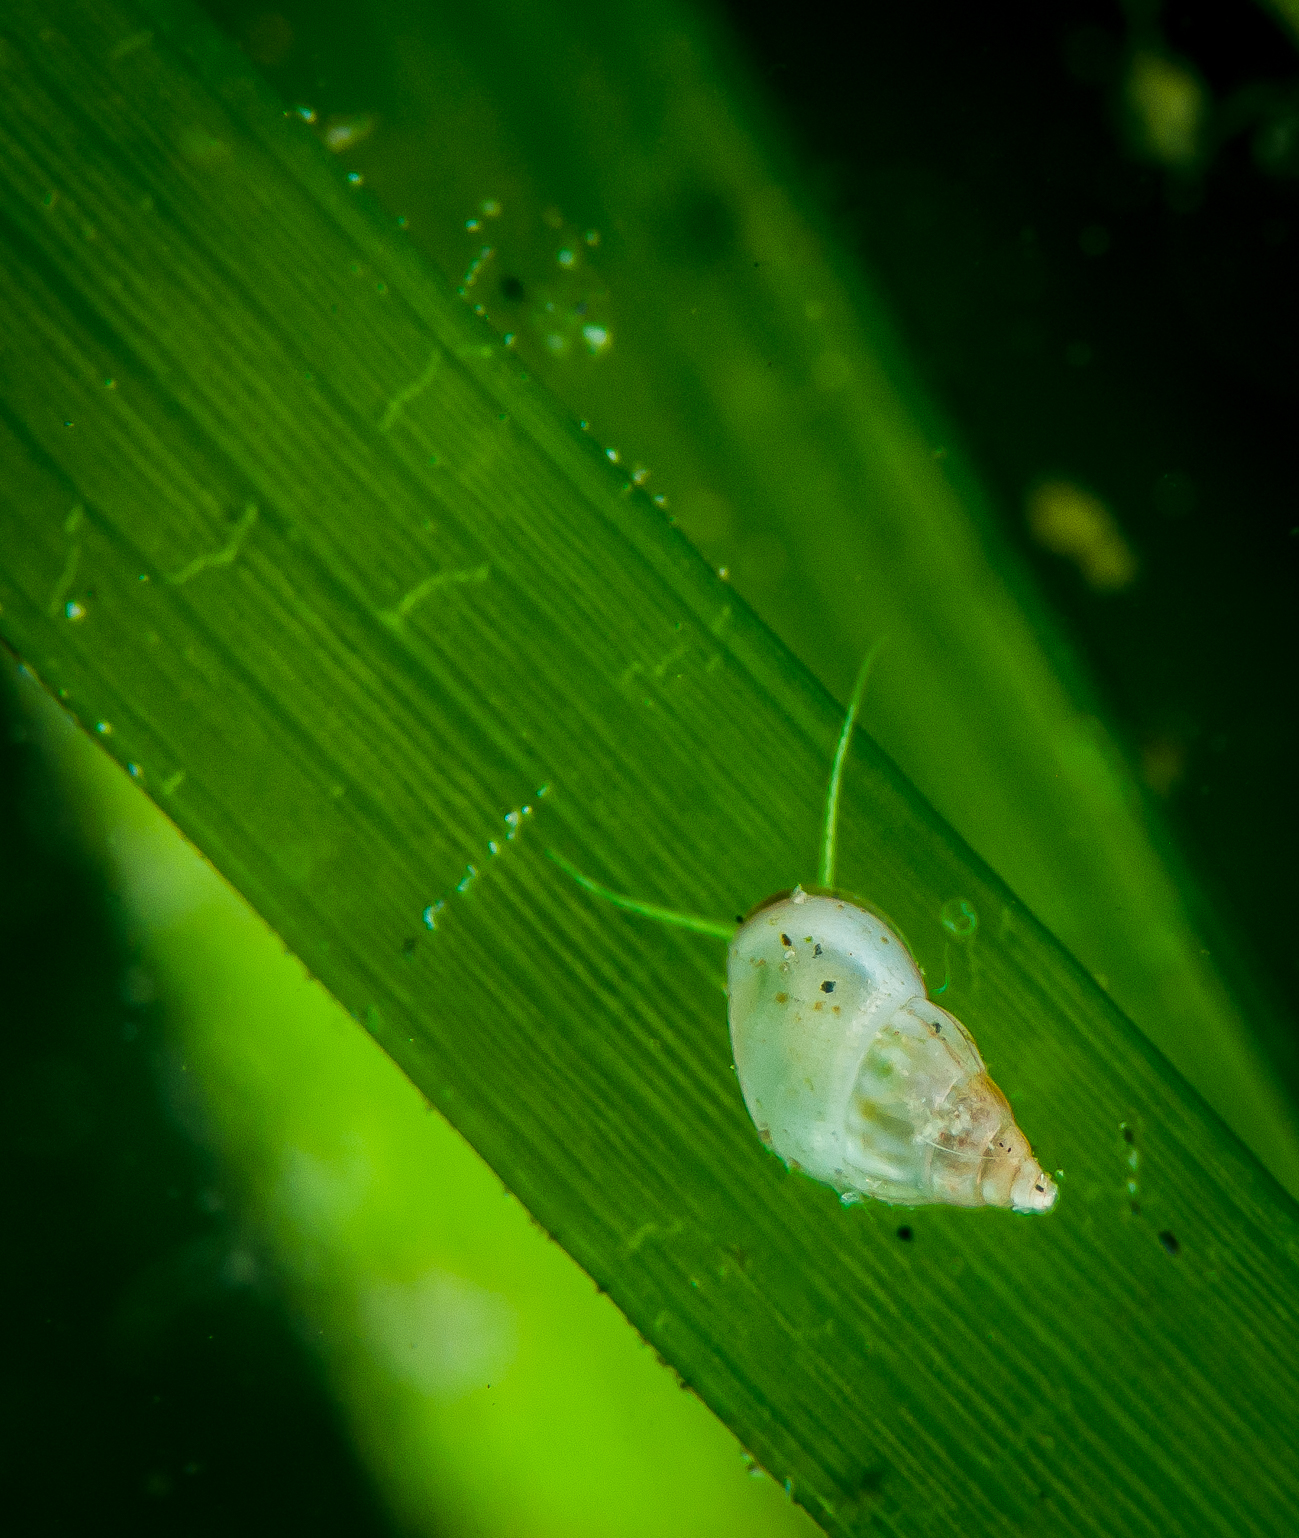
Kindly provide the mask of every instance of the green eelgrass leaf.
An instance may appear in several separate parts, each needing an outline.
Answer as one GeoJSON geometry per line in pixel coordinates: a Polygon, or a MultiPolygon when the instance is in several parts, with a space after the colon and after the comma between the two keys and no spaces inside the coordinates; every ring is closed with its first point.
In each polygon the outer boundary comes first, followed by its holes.
{"type": "MultiPolygon", "coordinates": [[[[952,433],[919,393],[880,300],[804,207],[808,175],[765,139],[764,111],[701,10],[672,3],[614,7],[583,0],[489,0],[471,9],[376,0],[355,12],[290,8],[300,64],[273,72],[288,101],[315,103],[327,143],[339,108],[364,101],[381,126],[343,155],[403,218],[405,237],[462,280],[461,290],[604,445],[646,483],[814,676],[845,701],[860,657],[886,639],[863,721],[882,747],[1292,1191],[1299,1194],[1299,1142],[1289,1022],[1211,914],[1150,813],[1136,775],[1097,717],[1099,707],[1056,624],[1031,589],[952,433]]],[[[238,0],[208,0],[214,11],[238,10],[238,0]]]]}
{"type": "Polygon", "coordinates": [[[1169,1066],[859,733],[843,778],[841,877],[890,912],[974,1035],[1045,1164],[1064,1171],[1058,1211],[1045,1221],[936,1208],[905,1215],[914,1242],[898,1242],[899,1214],[876,1203],[851,1211],[762,1152],[731,1076],[716,946],[596,902],[543,856],[551,844],[600,882],[666,907],[730,914],[813,871],[820,800],[841,720],[837,707],[435,278],[385,236],[293,121],[274,111],[241,65],[189,12],[68,3],[10,6],[4,25],[5,206],[0,241],[9,316],[0,338],[4,637],[155,795],[701,1396],[829,1531],[1151,1533],[1285,1532],[1294,1512],[1296,1208],[1169,1066]]]}

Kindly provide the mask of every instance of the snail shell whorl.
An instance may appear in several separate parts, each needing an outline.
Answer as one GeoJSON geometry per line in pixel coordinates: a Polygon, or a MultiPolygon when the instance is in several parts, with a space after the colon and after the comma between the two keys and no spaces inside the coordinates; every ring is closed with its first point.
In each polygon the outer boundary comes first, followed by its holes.
{"type": "Polygon", "coordinates": [[[923,979],[899,938],[877,916],[844,899],[796,892],[753,913],[731,941],[728,970],[731,1039],[742,1092],[760,1135],[786,1163],[836,1188],[847,1199],[869,1196],[897,1204],[989,1205],[1042,1213],[1053,1205],[1057,1187],[1041,1170],[1000,1089],[992,1082],[969,1032],[954,1017],[925,998],[923,979]]]}

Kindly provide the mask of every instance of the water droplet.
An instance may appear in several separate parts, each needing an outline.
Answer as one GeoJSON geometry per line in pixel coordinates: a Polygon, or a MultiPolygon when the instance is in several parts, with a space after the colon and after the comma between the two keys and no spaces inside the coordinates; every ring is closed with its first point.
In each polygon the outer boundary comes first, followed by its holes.
{"type": "Polygon", "coordinates": [[[978,930],[978,913],[966,900],[953,898],[944,903],[939,914],[941,925],[955,937],[964,939],[971,936],[978,930]]]}
{"type": "Polygon", "coordinates": [[[87,612],[84,606],[75,601],[68,601],[64,606],[64,614],[67,619],[74,622],[82,620],[87,612]]]}
{"type": "Polygon", "coordinates": [[[347,180],[351,185],[356,186],[362,185],[364,179],[362,173],[355,171],[347,173],[347,180]]]}
{"type": "Polygon", "coordinates": [[[113,729],[111,723],[105,720],[96,721],[96,731],[100,734],[106,736],[112,734],[113,729]]]}
{"type": "Polygon", "coordinates": [[[563,268],[568,269],[574,266],[576,259],[576,253],[570,248],[563,248],[557,252],[556,258],[557,262],[563,268]]]}

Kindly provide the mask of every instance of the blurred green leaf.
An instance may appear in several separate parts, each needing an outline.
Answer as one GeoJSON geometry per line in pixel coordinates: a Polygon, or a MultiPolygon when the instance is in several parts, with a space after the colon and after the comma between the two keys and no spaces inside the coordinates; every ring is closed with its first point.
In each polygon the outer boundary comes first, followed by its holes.
{"type": "MultiPolygon", "coordinates": [[[[900,1241],[897,1214],[878,1204],[851,1212],[761,1151],[730,1073],[718,947],[598,906],[542,857],[549,844],[613,887],[723,917],[813,871],[820,795],[839,720],[835,705],[613,465],[561,417],[488,330],[366,211],[307,134],[188,11],[75,4],[10,7],[4,53],[9,323],[0,339],[5,440],[3,634],[357,1016],[684,1378],[829,1531],[1003,1532],[1008,1524],[1073,1533],[1282,1532],[1295,1497],[1292,1330],[1299,1238],[1295,1207],[1121,1014],[873,747],[859,738],[843,796],[842,876],[893,915],[972,1030],[1044,1162],[1065,1172],[1058,1213],[1046,1220],[925,1208],[900,1241]]],[[[919,464],[922,444],[879,375],[871,455],[919,464]]],[[[957,563],[957,528],[935,535],[927,514],[955,502],[934,473],[912,502],[917,560],[957,563]]]]}
{"type": "MultiPolygon", "coordinates": [[[[5,1265],[0,1273],[0,1330],[7,1404],[0,1460],[9,1530],[21,1533],[243,1534],[255,1538],[304,1526],[319,1538],[390,1538],[394,1530],[310,1346],[294,1327],[229,1196],[235,1179],[191,1133],[202,1116],[149,961],[130,942],[62,779],[14,697],[14,670],[7,658],[0,672],[0,1151],[6,1178],[5,1265]]],[[[82,749],[115,782],[125,777],[88,743],[82,749]]]]}
{"type": "MultiPolygon", "coordinates": [[[[225,1208],[328,1377],[361,1454],[403,1534],[619,1538],[775,1538],[807,1532],[809,1520],[770,1479],[755,1477],[733,1437],[695,1397],[683,1393],[617,1309],[504,1191],[498,1178],[387,1057],[118,767],[29,680],[24,695],[106,856],[147,977],[168,1023],[163,1089],[174,1097],[180,1080],[191,1126],[200,1110],[205,1139],[220,1150],[225,1208]]],[[[258,1444],[277,1483],[294,1498],[293,1461],[264,1429],[258,1444]]],[[[211,1383],[178,1363],[193,1398],[212,1402],[211,1383]]],[[[344,1473],[347,1466],[313,1428],[299,1431],[344,1473]]],[[[357,1531],[356,1513],[329,1493],[340,1523],[357,1531]]],[[[162,1183],[175,1178],[174,1160],[150,1163],[162,1183]]],[[[267,1518],[284,1530],[284,1513],[270,1500],[267,1518]]],[[[247,1439],[249,1415],[233,1416],[247,1439]]],[[[57,926],[46,943],[66,944],[57,926]]]]}

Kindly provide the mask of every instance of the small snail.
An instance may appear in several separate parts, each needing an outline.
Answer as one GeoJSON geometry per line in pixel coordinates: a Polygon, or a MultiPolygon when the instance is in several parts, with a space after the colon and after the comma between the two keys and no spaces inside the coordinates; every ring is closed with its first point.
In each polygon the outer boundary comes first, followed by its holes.
{"type": "Polygon", "coordinates": [[[844,760],[874,654],[861,668],[839,740],[828,790],[819,887],[777,894],[751,911],[738,927],[647,905],[599,886],[550,850],[550,857],[590,893],[643,916],[728,940],[729,1026],[742,1096],[763,1142],[789,1166],[835,1188],[846,1204],[871,1196],[890,1204],[1008,1207],[1026,1213],[1050,1211],[1057,1197],[1056,1183],[1041,1168],[999,1088],[992,1082],[970,1033],[956,1018],[927,999],[921,972],[896,933],[864,904],[833,891],[838,795],[844,760]]]}

